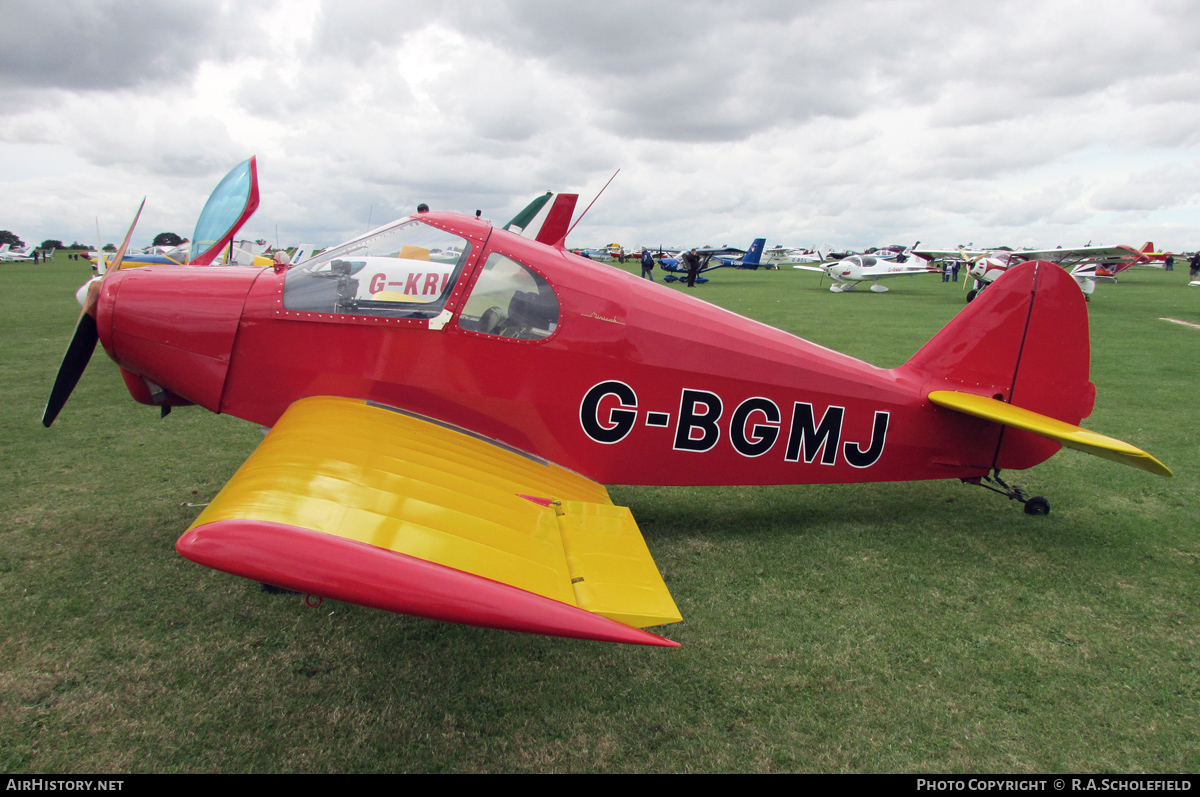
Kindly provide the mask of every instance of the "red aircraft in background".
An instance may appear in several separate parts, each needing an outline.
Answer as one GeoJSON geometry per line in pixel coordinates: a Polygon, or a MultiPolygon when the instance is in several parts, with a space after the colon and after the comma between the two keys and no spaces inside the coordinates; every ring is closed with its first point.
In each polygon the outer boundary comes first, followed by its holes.
{"type": "Polygon", "coordinates": [[[1180,254],[1168,252],[1160,252],[1156,251],[1154,244],[1148,241],[1136,252],[1143,257],[1138,263],[1145,264],[1165,261],[1167,257],[1182,258],[1180,254]]]}
{"type": "MultiPolygon", "coordinates": [[[[60,411],[100,340],[136,400],[163,408],[192,404],[271,427],[268,436],[176,544],[182,555],[213,568],[302,592],[424,617],[528,632],[645,644],[676,644],[642,629],[681,619],[628,509],[612,505],[603,484],[702,485],[866,482],[960,478],[1020,500],[1031,515],[1049,512],[1049,504],[1001,481],[1000,471],[1033,467],[1066,445],[1163,475],[1171,472],[1146,452],[1077,427],[1093,408],[1086,306],[1075,280],[1057,266],[1033,261],[1012,268],[899,369],[877,368],[660,285],[571,254],[564,247],[576,197],[559,194],[532,239],[494,227],[487,220],[448,212],[421,212],[381,227],[304,263],[263,268],[196,266],[111,267],[90,292],[42,420],[48,427],[60,411]]],[[[258,186],[253,168],[218,197],[229,228],[243,222],[258,186]]]]}

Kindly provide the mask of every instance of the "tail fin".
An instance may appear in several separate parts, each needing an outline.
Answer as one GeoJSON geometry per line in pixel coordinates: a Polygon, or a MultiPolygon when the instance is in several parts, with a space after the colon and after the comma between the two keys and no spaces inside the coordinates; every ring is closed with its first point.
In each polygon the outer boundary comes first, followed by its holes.
{"type": "MultiPolygon", "coordinates": [[[[1011,268],[984,291],[903,366],[902,371],[924,381],[927,391],[948,390],[985,396],[1074,426],[1091,414],[1096,389],[1089,379],[1090,353],[1087,310],[1083,296],[1074,279],[1060,267],[1047,262],[1027,262],[1011,268]]],[[[1042,462],[1061,448],[1059,441],[1025,430],[1006,425],[998,436],[992,468],[1024,469],[1042,462]]]]}
{"type": "Polygon", "coordinates": [[[760,264],[761,255],[765,247],[765,238],[758,238],[753,241],[751,246],[742,259],[743,266],[748,266],[760,264]]]}
{"type": "Polygon", "coordinates": [[[565,240],[577,200],[578,194],[562,194],[548,191],[532,201],[506,224],[503,229],[542,243],[554,245],[565,240]]]}
{"type": "Polygon", "coordinates": [[[315,250],[315,246],[311,244],[300,243],[296,248],[289,261],[292,264],[299,264],[310,258],[315,250]]]}
{"type": "Polygon", "coordinates": [[[565,249],[565,239],[571,228],[571,222],[578,197],[578,194],[558,194],[555,198],[553,204],[549,206],[549,211],[543,224],[535,237],[535,241],[565,249]]]}
{"type": "Polygon", "coordinates": [[[1146,242],[1143,246],[1139,251],[1143,253],[1151,253],[1155,252],[1154,246],[1152,242],[1146,242]]]}
{"type": "Polygon", "coordinates": [[[534,199],[509,221],[502,229],[520,234],[526,229],[553,196],[553,192],[547,191],[546,193],[534,199]]]}

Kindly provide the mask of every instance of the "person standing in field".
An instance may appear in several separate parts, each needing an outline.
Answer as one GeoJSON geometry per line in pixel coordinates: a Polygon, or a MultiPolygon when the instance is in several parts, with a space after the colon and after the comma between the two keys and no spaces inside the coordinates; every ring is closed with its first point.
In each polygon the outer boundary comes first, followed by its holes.
{"type": "Polygon", "coordinates": [[[701,261],[696,249],[694,248],[683,256],[682,260],[686,267],[688,274],[686,286],[690,288],[694,286],[695,280],[699,273],[701,265],[701,261]]]}
{"type": "Polygon", "coordinates": [[[652,254],[643,246],[640,258],[642,274],[643,278],[653,281],[652,271],[654,267],[654,259],[652,254]]]}

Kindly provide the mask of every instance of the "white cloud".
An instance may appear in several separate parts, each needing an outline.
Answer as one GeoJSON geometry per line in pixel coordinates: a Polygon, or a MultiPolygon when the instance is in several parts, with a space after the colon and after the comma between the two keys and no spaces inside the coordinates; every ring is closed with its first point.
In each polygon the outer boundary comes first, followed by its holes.
{"type": "Polygon", "coordinates": [[[1200,38],[1200,10],[1187,3],[1135,1],[972,4],[935,0],[891,2],[729,2],[564,4],[541,0],[431,4],[350,0],[267,4],[214,0],[112,2],[68,0],[68,14],[29,0],[5,5],[19,45],[0,54],[0,224],[27,238],[94,236],[94,217],[122,217],[147,193],[149,217],[187,233],[208,191],[225,170],[257,152],[264,200],[248,233],[328,244],[425,201],[436,207],[483,212],[502,221],[541,190],[578,190],[586,203],[618,166],[622,174],[572,237],[582,243],[737,243],[765,233],[773,242],[864,247],[919,238],[937,246],[975,239],[1049,245],[1079,238],[1112,241],[1139,229],[1165,247],[1192,248],[1185,220],[1195,215],[1200,116],[1193,42],[1200,38]]]}

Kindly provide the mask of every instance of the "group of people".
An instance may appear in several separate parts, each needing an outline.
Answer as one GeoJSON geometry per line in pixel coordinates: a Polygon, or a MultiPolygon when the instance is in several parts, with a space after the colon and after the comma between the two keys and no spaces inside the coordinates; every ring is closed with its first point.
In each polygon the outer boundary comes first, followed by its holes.
{"type": "MultiPolygon", "coordinates": [[[[686,285],[694,288],[695,280],[702,267],[701,259],[695,247],[686,253],[680,259],[688,274],[686,285]]],[[[652,273],[655,265],[654,257],[644,246],[641,251],[640,260],[643,278],[654,281],[652,273]]]]}

